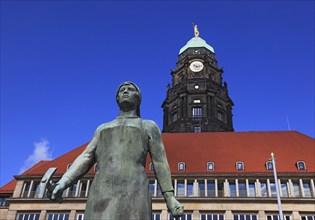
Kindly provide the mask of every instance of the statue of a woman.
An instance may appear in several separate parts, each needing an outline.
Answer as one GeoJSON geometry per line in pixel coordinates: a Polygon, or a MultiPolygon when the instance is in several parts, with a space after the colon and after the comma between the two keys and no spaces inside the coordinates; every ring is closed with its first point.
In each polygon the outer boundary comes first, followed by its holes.
{"type": "Polygon", "coordinates": [[[140,113],[141,93],[138,87],[132,82],[125,82],[120,85],[116,94],[116,99],[120,109],[119,116],[112,121],[101,125],[97,128],[92,140],[83,152],[78,156],[69,169],[55,186],[50,198],[54,200],[68,187],[86,174],[96,162],[99,168],[95,175],[93,182],[91,186],[84,216],[84,220],[102,220],[109,219],[113,220],[124,219],[151,219],[152,209],[151,197],[149,190],[149,182],[145,171],[146,159],[148,153],[150,154],[154,167],[155,174],[161,189],[168,208],[174,217],[180,217],[183,213],[183,207],[174,197],[170,171],[159,129],[155,122],[148,120],[144,120],[140,118],[140,113]]]}

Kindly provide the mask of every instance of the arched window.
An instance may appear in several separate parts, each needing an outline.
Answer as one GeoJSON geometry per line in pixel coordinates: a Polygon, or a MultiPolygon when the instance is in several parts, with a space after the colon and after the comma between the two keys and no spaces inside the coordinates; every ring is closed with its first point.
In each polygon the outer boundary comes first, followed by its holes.
{"type": "Polygon", "coordinates": [[[299,171],[300,170],[305,170],[306,169],[305,162],[303,161],[297,161],[296,165],[299,171]]]}
{"type": "Polygon", "coordinates": [[[236,162],[236,170],[244,170],[244,163],[240,161],[238,162],[236,162]]]}
{"type": "Polygon", "coordinates": [[[271,161],[267,161],[266,164],[266,169],[269,170],[273,170],[273,165],[271,161]]]}
{"type": "Polygon", "coordinates": [[[213,171],[214,169],[214,162],[207,162],[207,170],[209,171],[213,171]]]}
{"type": "Polygon", "coordinates": [[[150,171],[154,171],[154,167],[153,163],[150,163],[149,165],[149,169],[150,171]]]}
{"type": "Polygon", "coordinates": [[[184,171],[185,169],[185,163],[183,162],[179,162],[178,165],[178,170],[180,171],[184,171]]]}

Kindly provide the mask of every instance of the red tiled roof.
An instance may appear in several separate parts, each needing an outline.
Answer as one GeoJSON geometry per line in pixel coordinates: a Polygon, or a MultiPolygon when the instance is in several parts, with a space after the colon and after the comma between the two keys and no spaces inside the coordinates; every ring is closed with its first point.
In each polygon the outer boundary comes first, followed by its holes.
{"type": "Polygon", "coordinates": [[[266,172],[266,168],[265,164],[271,157],[271,152],[275,153],[277,172],[315,172],[315,139],[307,136],[295,131],[286,131],[282,132],[279,131],[275,132],[219,132],[197,133],[167,133],[163,134],[163,138],[166,148],[167,155],[170,165],[173,174],[182,172],[177,171],[177,166],[178,162],[185,162],[186,166],[184,173],[203,173],[208,172],[206,168],[207,162],[214,162],[215,168],[214,173],[264,172],[266,172]],[[306,171],[299,171],[296,166],[296,161],[304,161],[306,165],[306,171]],[[236,171],[235,165],[238,160],[244,162],[245,171],[236,171]]]}
{"type": "MultiPolygon", "coordinates": [[[[315,172],[315,139],[295,131],[274,131],[269,132],[215,132],[193,133],[163,133],[162,136],[171,170],[172,174],[193,174],[216,173],[258,173],[271,172],[266,170],[265,164],[270,158],[271,151],[275,154],[277,170],[278,173],[303,172],[315,172]],[[296,166],[296,161],[304,161],[306,165],[306,170],[302,171],[298,170],[296,166]],[[238,161],[242,161],[245,167],[245,171],[236,171],[235,164],[238,161]],[[177,171],[178,162],[185,162],[186,166],[186,171],[177,171]],[[207,171],[207,162],[214,162],[215,166],[215,171],[207,171]]],[[[51,167],[57,167],[56,175],[61,175],[67,170],[67,166],[72,163],[77,156],[84,150],[88,143],[87,143],[51,161],[36,165],[21,175],[42,175],[51,167]]],[[[146,169],[149,173],[149,168],[150,159],[148,159],[146,169]]],[[[92,167],[88,174],[93,174],[94,170],[92,167]]]]}
{"type": "Polygon", "coordinates": [[[7,184],[0,188],[0,194],[12,194],[15,188],[17,180],[16,182],[16,179],[11,180],[8,184],[7,182],[7,184]]]}

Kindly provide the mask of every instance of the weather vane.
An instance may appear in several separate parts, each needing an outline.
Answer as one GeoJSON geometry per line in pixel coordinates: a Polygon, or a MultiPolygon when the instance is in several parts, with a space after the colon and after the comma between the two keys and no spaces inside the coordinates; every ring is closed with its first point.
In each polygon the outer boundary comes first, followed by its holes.
{"type": "Polygon", "coordinates": [[[199,33],[197,25],[196,26],[193,22],[192,24],[194,29],[194,33],[195,37],[199,37],[199,33]]]}

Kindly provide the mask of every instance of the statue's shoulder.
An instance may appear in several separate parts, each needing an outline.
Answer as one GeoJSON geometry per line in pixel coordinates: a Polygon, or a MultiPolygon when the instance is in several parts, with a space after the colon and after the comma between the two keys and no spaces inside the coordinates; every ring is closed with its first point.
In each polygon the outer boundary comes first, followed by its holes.
{"type": "Polygon", "coordinates": [[[115,120],[112,120],[112,121],[104,123],[98,126],[95,132],[95,135],[99,135],[101,132],[103,130],[109,127],[113,124],[115,120]]]}
{"type": "Polygon", "coordinates": [[[154,130],[158,129],[159,131],[159,128],[155,121],[151,120],[142,119],[142,121],[146,129],[146,130],[151,131],[149,130],[154,130]]]}

